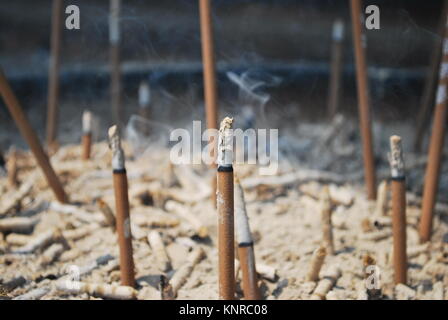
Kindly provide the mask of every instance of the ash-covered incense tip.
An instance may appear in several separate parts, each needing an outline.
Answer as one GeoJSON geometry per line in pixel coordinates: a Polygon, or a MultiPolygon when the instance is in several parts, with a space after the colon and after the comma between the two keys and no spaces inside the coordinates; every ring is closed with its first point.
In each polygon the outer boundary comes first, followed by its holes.
{"type": "Polygon", "coordinates": [[[390,141],[391,151],[389,155],[389,159],[391,170],[391,174],[392,178],[400,178],[404,177],[405,173],[404,172],[404,164],[402,148],[401,137],[394,135],[395,136],[391,136],[390,141]]]}
{"type": "Polygon", "coordinates": [[[114,126],[110,127],[108,131],[109,140],[111,140],[115,138],[118,134],[118,128],[115,124],[114,126]]]}
{"type": "Polygon", "coordinates": [[[227,117],[225,117],[222,121],[220,127],[220,132],[222,132],[227,129],[231,129],[233,124],[233,118],[227,117]]]}
{"type": "Polygon", "coordinates": [[[217,158],[218,166],[225,167],[231,167],[233,162],[233,131],[232,133],[233,118],[226,117],[222,120],[219,131],[218,150],[218,156],[217,158]]]}
{"type": "Polygon", "coordinates": [[[85,110],[83,113],[82,120],[83,132],[84,134],[88,134],[92,132],[92,127],[93,117],[92,113],[88,110],[85,110]]]}
{"type": "Polygon", "coordinates": [[[121,143],[118,128],[115,124],[114,126],[110,127],[108,131],[109,141],[109,146],[112,151],[113,155],[112,162],[112,166],[114,170],[121,170],[125,168],[124,165],[124,155],[123,151],[121,147],[121,143]]]}

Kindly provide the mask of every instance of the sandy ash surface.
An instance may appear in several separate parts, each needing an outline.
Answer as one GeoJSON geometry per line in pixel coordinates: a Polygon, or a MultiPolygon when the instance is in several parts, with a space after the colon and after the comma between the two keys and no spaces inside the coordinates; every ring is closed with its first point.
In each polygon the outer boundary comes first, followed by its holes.
{"type": "MultiPolygon", "coordinates": [[[[358,148],[345,150],[340,146],[351,147],[345,143],[351,129],[347,126],[333,134],[328,141],[322,138],[324,127],[310,125],[297,131],[304,133],[296,141],[297,148],[306,148],[306,138],[315,146],[322,142],[325,147],[316,151],[305,149],[307,154],[293,163],[292,150],[281,162],[277,177],[260,177],[257,166],[235,165],[235,173],[240,179],[245,192],[247,209],[255,243],[256,263],[275,269],[275,279],[260,278],[260,285],[264,299],[310,299],[318,282],[305,281],[312,254],[321,245],[322,231],[319,196],[324,185],[329,185],[333,203],[332,220],[334,236],[335,255],[326,257],[320,273],[320,281],[335,267],[340,269],[340,276],[323,298],[330,299],[366,299],[363,260],[367,254],[374,259],[380,271],[382,299],[448,299],[448,206],[442,203],[437,204],[431,243],[420,245],[418,237],[418,226],[420,214],[420,199],[409,186],[407,214],[407,242],[409,254],[408,287],[394,287],[393,280],[391,220],[390,202],[384,214],[378,215],[376,202],[367,201],[362,183],[362,170],[358,148]],[[304,163],[314,163],[316,168],[310,169],[304,163]],[[292,176],[297,178],[278,180],[274,178],[292,176]]],[[[115,232],[108,226],[95,201],[100,197],[115,211],[110,165],[111,156],[105,141],[94,144],[91,161],[80,161],[81,148],[77,145],[66,145],[50,158],[70,197],[72,210],[57,209],[53,195],[29,152],[20,151],[17,162],[19,186],[15,190],[10,187],[6,177],[0,178],[0,190],[2,197],[0,221],[13,217],[27,217],[38,222],[26,234],[22,246],[41,234],[55,228],[62,233],[63,252],[46,266],[41,262],[52,242],[29,254],[13,253],[22,247],[8,241],[14,232],[4,231],[0,239],[0,283],[5,297],[15,298],[39,288],[46,289],[40,299],[100,299],[87,293],[73,294],[56,289],[56,283],[68,275],[74,266],[81,268],[94,264],[90,271],[80,276],[82,282],[119,285],[118,248],[115,232]],[[5,211],[5,202],[19,192],[24,184],[31,182],[33,187],[12,207],[5,211]],[[19,287],[9,290],[4,286],[20,276],[24,278],[19,287]],[[79,229],[85,230],[76,237],[64,239],[68,232],[79,229]],[[101,256],[105,263],[94,265],[101,256]]],[[[132,144],[126,144],[133,241],[137,286],[136,297],[140,299],[160,299],[159,285],[161,273],[170,279],[177,270],[188,262],[188,253],[200,246],[206,255],[195,267],[177,293],[177,299],[218,299],[217,248],[217,221],[216,212],[210,199],[212,171],[204,165],[179,167],[170,165],[168,148],[154,146],[138,157],[134,157],[132,144]],[[146,236],[150,230],[159,230],[173,268],[168,272],[161,271],[157,257],[146,236]],[[168,201],[174,201],[199,219],[208,231],[208,237],[200,238],[195,228],[180,215],[165,208],[168,201]],[[172,221],[162,228],[154,227],[154,221],[172,221]]],[[[425,160],[407,152],[407,166],[423,174],[425,160]]],[[[379,182],[388,175],[387,163],[385,159],[378,167],[379,182]]],[[[243,299],[240,284],[241,272],[237,279],[237,297],[243,299]]],[[[414,182],[423,179],[420,174],[410,180],[414,182]]]]}

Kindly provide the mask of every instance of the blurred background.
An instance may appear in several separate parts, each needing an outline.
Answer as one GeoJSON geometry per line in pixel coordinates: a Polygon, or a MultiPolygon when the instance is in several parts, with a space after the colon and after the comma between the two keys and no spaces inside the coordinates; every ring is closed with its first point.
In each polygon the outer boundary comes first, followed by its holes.
{"type": "MultiPolygon", "coordinates": [[[[259,111],[270,126],[283,125],[297,126],[300,121],[320,121],[327,104],[331,49],[332,23],[339,17],[345,22],[345,36],[343,44],[343,87],[339,109],[348,117],[357,118],[356,92],[349,1],[309,0],[213,0],[213,12],[221,114],[238,112],[240,87],[229,78],[229,72],[254,78],[265,83],[256,90],[264,98],[268,98],[259,111]]],[[[175,126],[197,119],[204,119],[201,53],[198,8],[198,1],[188,0],[155,1],[151,0],[125,0],[122,5],[121,21],[122,37],[123,102],[126,112],[125,122],[138,108],[138,86],[143,79],[150,82],[152,94],[152,119],[175,126]]],[[[367,30],[367,57],[371,90],[371,105],[374,121],[391,122],[414,121],[420,105],[420,100],[435,41],[440,38],[437,31],[444,1],[399,0],[385,1],[364,1],[364,7],[370,4],[379,6],[381,14],[381,30],[367,30]]],[[[79,142],[82,109],[88,108],[101,115],[102,127],[110,124],[108,19],[109,15],[109,0],[72,0],[63,5],[78,4],[81,14],[81,30],[63,30],[61,61],[60,121],[59,138],[62,144],[79,142]]],[[[0,63],[40,135],[44,134],[46,117],[47,87],[51,18],[51,0],[35,1],[31,0],[9,1],[1,0],[0,5],[0,63]]],[[[1,102],[1,116],[0,146],[7,148],[18,134],[1,102]]],[[[21,139],[15,143],[25,146],[21,139]]]]}

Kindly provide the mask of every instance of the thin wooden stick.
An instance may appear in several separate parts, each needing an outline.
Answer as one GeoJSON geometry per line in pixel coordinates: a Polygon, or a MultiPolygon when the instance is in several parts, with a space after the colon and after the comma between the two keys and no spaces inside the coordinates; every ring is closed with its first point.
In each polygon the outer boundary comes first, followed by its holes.
{"type": "Polygon", "coordinates": [[[395,284],[401,283],[406,285],[407,281],[407,264],[406,241],[406,191],[405,178],[404,163],[400,137],[396,136],[392,136],[390,139],[391,148],[390,161],[391,171],[392,207],[393,213],[392,217],[393,237],[393,251],[395,284]]]}
{"type": "MultiPolygon", "coordinates": [[[[422,211],[419,234],[421,242],[429,241],[431,237],[433,220],[433,213],[437,195],[439,179],[439,173],[441,165],[443,144],[446,129],[447,109],[448,61],[448,25],[445,28],[442,63],[440,65],[439,80],[433,124],[431,139],[428,154],[428,161],[426,170],[423,194],[422,211]]],[[[448,22],[448,13],[445,20],[448,22]]]]}
{"type": "Polygon", "coordinates": [[[56,150],[53,148],[57,148],[57,128],[59,108],[59,76],[60,54],[62,34],[63,8],[63,0],[53,0],[52,17],[51,42],[51,52],[49,68],[48,99],[47,122],[47,147],[51,150],[56,150]]]}
{"type": "Polygon", "coordinates": [[[68,202],[68,198],[49,160],[40,143],[37,135],[31,126],[24,112],[12,90],[1,68],[0,69],[0,92],[6,105],[21,133],[27,142],[35,157],[37,162],[44,174],[50,187],[54,193],[58,201],[62,203],[68,202]]]}
{"type": "Polygon", "coordinates": [[[448,10],[448,1],[444,0],[443,5],[443,9],[441,12],[437,35],[434,40],[434,44],[431,55],[430,64],[426,78],[422,96],[421,95],[420,108],[417,117],[416,129],[415,129],[414,152],[420,152],[421,150],[424,133],[427,128],[434,104],[434,98],[438,76],[438,72],[440,68],[443,40],[445,29],[446,18],[448,10]]]}
{"type": "Polygon", "coordinates": [[[367,70],[365,54],[366,42],[365,34],[363,33],[364,27],[364,17],[361,8],[361,0],[350,0],[351,6],[351,11],[353,35],[353,39],[355,50],[358,97],[358,102],[360,121],[360,125],[363,148],[364,169],[365,173],[365,180],[367,191],[367,196],[369,200],[376,200],[376,179],[372,132],[371,127],[371,120],[369,100],[369,89],[367,77],[367,70]]]}
{"type": "Polygon", "coordinates": [[[119,21],[120,17],[121,0],[110,0],[109,34],[110,48],[110,57],[111,79],[111,101],[113,120],[119,128],[121,127],[122,115],[121,98],[121,81],[120,48],[120,25],[119,21]]]}
{"type": "Polygon", "coordinates": [[[213,32],[210,0],[199,0],[200,10],[201,44],[202,42],[202,57],[204,69],[203,71],[204,81],[204,88],[205,102],[207,125],[207,129],[218,129],[218,116],[216,80],[213,32]]]}
{"type": "Polygon", "coordinates": [[[120,251],[120,259],[121,281],[122,285],[127,286],[134,287],[135,285],[134,267],[132,241],[130,216],[129,215],[129,205],[128,192],[127,175],[125,167],[125,161],[117,126],[114,126],[109,129],[109,144],[113,154],[112,161],[113,175],[114,189],[116,205],[116,222],[118,239],[120,251]]]}
{"type": "Polygon", "coordinates": [[[343,20],[339,19],[333,23],[332,45],[331,68],[330,82],[329,87],[328,110],[328,115],[330,119],[334,117],[338,111],[339,98],[341,89],[342,64],[343,54],[344,26],[343,20]]]}
{"type": "Polygon", "coordinates": [[[233,135],[231,131],[233,119],[226,117],[222,122],[219,132],[218,153],[217,186],[218,231],[219,274],[219,293],[220,299],[231,300],[235,298],[235,283],[234,260],[235,256],[234,249],[234,197],[233,174],[233,168],[232,164],[233,160],[233,135]]]}

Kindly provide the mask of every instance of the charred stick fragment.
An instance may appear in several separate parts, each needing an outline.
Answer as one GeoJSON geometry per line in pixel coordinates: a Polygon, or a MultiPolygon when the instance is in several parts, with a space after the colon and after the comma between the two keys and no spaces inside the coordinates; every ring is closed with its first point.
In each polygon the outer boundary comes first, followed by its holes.
{"type": "MultiPolygon", "coordinates": [[[[443,52],[443,56],[439,71],[439,83],[437,92],[435,112],[433,119],[433,126],[428,154],[428,160],[427,164],[424,184],[422,210],[419,233],[421,242],[426,242],[430,240],[433,226],[433,213],[438,191],[439,176],[441,165],[445,133],[446,129],[447,116],[448,64],[448,25],[445,25],[443,52]]],[[[446,20],[448,24],[448,13],[446,20]]]]}
{"type": "Polygon", "coordinates": [[[367,190],[367,195],[369,200],[376,200],[376,179],[372,132],[371,125],[371,120],[369,96],[369,87],[367,77],[367,69],[365,51],[367,45],[366,42],[366,37],[363,32],[364,28],[364,18],[362,10],[361,0],[350,0],[351,8],[351,14],[353,30],[353,38],[355,50],[356,70],[357,85],[361,135],[362,139],[365,177],[365,181],[367,190]]]}
{"type": "Polygon", "coordinates": [[[258,284],[258,278],[256,268],[254,249],[254,245],[250,229],[249,220],[247,213],[243,190],[237,178],[234,179],[235,187],[234,191],[236,228],[236,233],[238,245],[238,254],[242,275],[243,289],[245,300],[260,300],[261,296],[258,284]]]}
{"type": "Polygon", "coordinates": [[[335,251],[334,248],[333,233],[331,219],[332,211],[332,207],[329,189],[327,185],[322,189],[321,202],[321,213],[322,235],[322,240],[323,244],[326,249],[326,253],[333,256],[335,251]]]}
{"type": "Polygon", "coordinates": [[[218,151],[217,188],[218,229],[219,276],[219,298],[225,300],[233,300],[235,297],[235,283],[234,260],[235,256],[234,249],[234,207],[233,162],[233,138],[232,127],[233,119],[226,117],[222,122],[219,132],[218,151]]]}
{"type": "Polygon", "coordinates": [[[49,160],[40,143],[37,135],[32,128],[23,110],[12,90],[2,70],[0,68],[0,92],[6,105],[21,133],[27,142],[36,159],[37,162],[44,174],[48,183],[59,202],[65,203],[68,202],[67,196],[49,160]]]}
{"type": "Polygon", "coordinates": [[[129,206],[128,191],[127,176],[125,166],[125,162],[124,153],[121,146],[121,140],[119,136],[117,126],[114,126],[109,129],[109,145],[112,151],[112,158],[113,178],[116,207],[116,222],[118,239],[120,251],[120,261],[121,281],[122,285],[126,286],[135,287],[135,282],[134,267],[132,241],[130,216],[129,213],[129,206]]]}
{"type": "Polygon", "coordinates": [[[406,241],[406,192],[405,175],[403,155],[401,142],[401,138],[397,136],[392,136],[390,139],[391,151],[390,157],[392,200],[392,217],[393,239],[394,279],[395,277],[395,284],[401,283],[406,285],[407,281],[407,264],[406,241]]]}
{"type": "Polygon", "coordinates": [[[159,284],[159,288],[160,296],[161,300],[174,300],[175,296],[174,295],[173,289],[166,276],[161,274],[159,284]]]}
{"type": "Polygon", "coordinates": [[[93,116],[91,112],[89,111],[84,111],[82,121],[83,128],[82,143],[82,159],[85,160],[89,160],[90,158],[91,152],[92,138],[93,116]]]}

